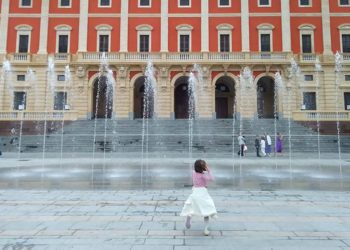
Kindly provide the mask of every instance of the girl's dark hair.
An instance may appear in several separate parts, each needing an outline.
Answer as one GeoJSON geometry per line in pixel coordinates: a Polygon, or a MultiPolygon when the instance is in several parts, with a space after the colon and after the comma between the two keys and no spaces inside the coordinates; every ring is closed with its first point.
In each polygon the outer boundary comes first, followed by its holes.
{"type": "Polygon", "coordinates": [[[204,160],[198,159],[200,160],[196,160],[194,164],[194,166],[195,172],[200,173],[204,173],[202,172],[206,170],[206,162],[204,160]]]}

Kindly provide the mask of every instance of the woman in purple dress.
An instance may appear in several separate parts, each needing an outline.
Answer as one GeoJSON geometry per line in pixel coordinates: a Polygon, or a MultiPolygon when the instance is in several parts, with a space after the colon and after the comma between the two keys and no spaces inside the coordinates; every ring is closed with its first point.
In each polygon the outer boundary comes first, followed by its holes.
{"type": "Polygon", "coordinates": [[[282,153],[283,147],[283,136],[278,132],[277,134],[275,146],[275,152],[278,153],[282,153]]]}

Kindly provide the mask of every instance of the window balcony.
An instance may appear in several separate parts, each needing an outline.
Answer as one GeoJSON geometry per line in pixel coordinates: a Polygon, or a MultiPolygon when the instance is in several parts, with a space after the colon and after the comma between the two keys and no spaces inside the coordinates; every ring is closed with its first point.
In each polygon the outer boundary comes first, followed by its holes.
{"type": "Polygon", "coordinates": [[[310,53],[303,53],[305,54],[300,54],[300,61],[305,62],[310,62],[314,63],[315,62],[317,57],[316,54],[310,53]]]}
{"type": "Polygon", "coordinates": [[[10,61],[15,63],[19,63],[24,62],[22,63],[27,63],[31,62],[31,55],[27,53],[12,53],[14,54],[10,54],[9,57],[10,61]]]}
{"type": "Polygon", "coordinates": [[[350,121],[350,111],[338,111],[340,112],[332,111],[295,111],[297,112],[293,112],[293,120],[300,121],[337,121],[335,120],[344,121],[350,121]]]}
{"type": "Polygon", "coordinates": [[[60,63],[60,62],[65,63],[69,63],[70,61],[70,54],[64,53],[56,53],[54,56],[54,58],[55,62],[60,63]]]}
{"type": "Polygon", "coordinates": [[[350,53],[343,53],[342,55],[343,61],[349,63],[350,61],[350,53]]]}

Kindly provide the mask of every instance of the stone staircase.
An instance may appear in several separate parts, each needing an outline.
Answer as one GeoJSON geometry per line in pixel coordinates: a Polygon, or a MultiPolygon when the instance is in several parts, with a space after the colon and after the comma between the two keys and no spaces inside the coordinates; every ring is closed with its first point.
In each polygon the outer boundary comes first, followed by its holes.
{"type": "MultiPolygon", "coordinates": [[[[185,153],[189,152],[189,120],[149,120],[144,122],[140,120],[110,120],[99,119],[95,120],[82,120],[71,123],[65,126],[63,136],[59,125],[56,131],[46,135],[45,152],[60,152],[62,147],[64,152],[100,152],[105,152],[133,153],[142,151],[142,143],[144,139],[144,153],[148,147],[148,152],[161,154],[166,152],[185,153]]],[[[337,135],[323,135],[319,136],[310,128],[305,127],[291,120],[289,129],[289,121],[285,119],[276,120],[270,119],[247,119],[234,121],[229,119],[215,120],[193,120],[193,153],[232,154],[233,147],[231,142],[235,142],[234,151],[238,151],[237,137],[240,131],[245,135],[250,153],[254,151],[254,139],[257,134],[261,135],[265,132],[269,132],[274,144],[275,131],[284,134],[284,149],[288,149],[290,140],[293,152],[318,152],[318,137],[320,141],[320,148],[321,152],[333,153],[338,152],[337,135]]],[[[42,135],[26,135],[22,137],[21,150],[25,152],[42,152],[44,139],[42,135]]],[[[350,136],[341,136],[341,144],[342,152],[350,152],[350,136]]],[[[18,147],[7,144],[3,151],[18,151],[18,147]]],[[[2,139],[7,141],[9,137],[2,139]]]]}

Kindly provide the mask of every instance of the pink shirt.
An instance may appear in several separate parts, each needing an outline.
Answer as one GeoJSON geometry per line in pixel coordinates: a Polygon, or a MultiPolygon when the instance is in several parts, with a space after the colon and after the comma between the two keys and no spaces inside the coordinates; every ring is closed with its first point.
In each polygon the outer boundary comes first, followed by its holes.
{"type": "Polygon", "coordinates": [[[208,182],[214,180],[214,177],[212,175],[210,170],[208,168],[208,171],[204,171],[203,173],[198,173],[194,171],[193,172],[192,176],[193,182],[193,186],[196,187],[206,187],[208,182]]]}

